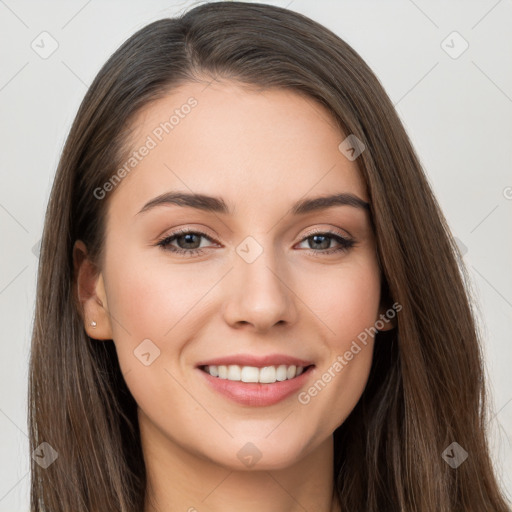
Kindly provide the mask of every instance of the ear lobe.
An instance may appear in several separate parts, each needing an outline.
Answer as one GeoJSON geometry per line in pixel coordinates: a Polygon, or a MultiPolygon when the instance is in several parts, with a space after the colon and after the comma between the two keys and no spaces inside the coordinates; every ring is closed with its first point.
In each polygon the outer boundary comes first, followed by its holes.
{"type": "Polygon", "coordinates": [[[89,259],[86,246],[80,239],[74,243],[73,252],[74,274],[74,285],[76,296],[82,310],[84,327],[88,335],[92,338],[100,340],[108,340],[112,339],[112,335],[110,319],[105,289],[102,275],[92,261],[89,259]]]}

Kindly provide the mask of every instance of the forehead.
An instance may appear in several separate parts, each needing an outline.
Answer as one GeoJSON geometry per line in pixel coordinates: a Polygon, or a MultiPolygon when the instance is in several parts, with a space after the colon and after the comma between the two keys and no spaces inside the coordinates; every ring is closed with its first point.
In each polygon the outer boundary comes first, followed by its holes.
{"type": "Polygon", "coordinates": [[[205,82],[186,83],[144,108],[133,121],[129,154],[138,153],[137,162],[118,186],[112,198],[114,204],[126,203],[140,208],[149,199],[168,191],[222,195],[230,205],[239,208],[269,208],[277,203],[285,204],[293,202],[310,192],[314,195],[350,192],[367,201],[366,187],[355,162],[348,160],[337,148],[345,137],[326,108],[311,98],[288,89],[269,89],[261,91],[228,81],[220,82],[215,81],[209,84],[205,82]]]}

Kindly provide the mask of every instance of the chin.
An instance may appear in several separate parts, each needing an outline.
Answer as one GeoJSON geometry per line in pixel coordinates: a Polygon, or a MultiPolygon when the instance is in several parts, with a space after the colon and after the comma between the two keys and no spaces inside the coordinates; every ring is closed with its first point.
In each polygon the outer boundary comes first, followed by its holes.
{"type": "Polygon", "coordinates": [[[233,471],[252,471],[275,470],[285,469],[292,466],[305,456],[304,448],[298,439],[291,446],[289,437],[285,445],[284,440],[276,438],[273,442],[268,439],[246,437],[243,441],[238,438],[225,445],[222,452],[219,450],[210,454],[206,454],[210,461],[233,471]]]}

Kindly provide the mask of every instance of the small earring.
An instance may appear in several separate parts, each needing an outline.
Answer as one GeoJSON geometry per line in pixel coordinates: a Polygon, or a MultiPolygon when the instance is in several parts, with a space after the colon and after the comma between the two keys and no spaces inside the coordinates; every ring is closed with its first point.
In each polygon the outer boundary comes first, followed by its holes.
{"type": "Polygon", "coordinates": [[[96,328],[97,324],[95,321],[93,321],[89,324],[93,327],[91,328],[96,328]]]}

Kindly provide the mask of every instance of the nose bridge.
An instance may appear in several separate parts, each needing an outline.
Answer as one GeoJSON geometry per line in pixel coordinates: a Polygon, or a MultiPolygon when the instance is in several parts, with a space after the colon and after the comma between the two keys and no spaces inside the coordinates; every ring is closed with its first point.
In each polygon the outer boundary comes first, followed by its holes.
{"type": "Polygon", "coordinates": [[[293,294],[287,285],[287,277],[285,267],[278,258],[269,237],[262,244],[250,235],[236,247],[233,272],[231,272],[229,290],[225,312],[227,321],[233,324],[239,322],[250,323],[259,329],[266,329],[281,321],[291,322],[294,318],[295,310],[293,294]]]}

